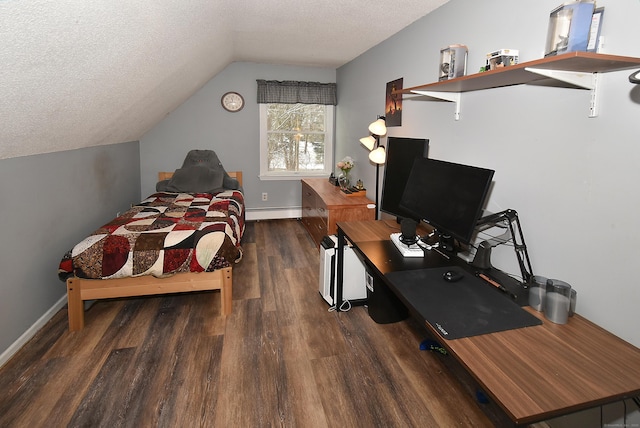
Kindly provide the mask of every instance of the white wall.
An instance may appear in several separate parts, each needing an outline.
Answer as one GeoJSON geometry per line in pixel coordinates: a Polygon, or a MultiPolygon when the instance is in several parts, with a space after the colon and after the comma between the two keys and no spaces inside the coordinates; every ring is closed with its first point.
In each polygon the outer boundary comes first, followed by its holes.
{"type": "Polygon", "coordinates": [[[155,189],[157,171],[172,171],[180,167],[187,152],[192,149],[214,149],[227,170],[242,170],[247,210],[248,214],[264,210],[268,211],[293,209],[299,211],[301,204],[300,180],[270,181],[261,181],[258,176],[259,170],[259,116],[256,79],[316,81],[326,83],[335,82],[336,69],[290,66],[237,62],[228,66],[186,102],[148,132],[141,140],[141,192],[146,195],[152,193],[155,189]],[[229,113],[222,108],[220,100],[222,95],[229,91],[239,92],[245,100],[245,107],[239,113],[229,113]],[[261,201],[262,192],[268,192],[268,202],[261,201]]]}
{"type": "MultiPolygon", "coordinates": [[[[463,94],[460,121],[454,121],[454,105],[449,103],[404,100],[403,126],[390,128],[388,135],[430,138],[430,157],[495,169],[494,186],[487,206],[490,211],[514,208],[519,214],[535,274],[568,281],[578,292],[578,312],[636,346],[640,346],[640,292],[636,282],[639,233],[638,215],[640,200],[637,184],[640,180],[640,87],[628,83],[629,71],[601,74],[600,117],[588,118],[590,91],[533,86],[515,86],[463,94]]],[[[456,42],[469,47],[468,71],[473,74],[483,65],[486,52],[501,48],[520,49],[520,62],[541,58],[543,54],[550,11],[561,3],[557,0],[526,1],[498,0],[479,2],[454,0],[339,69],[337,75],[339,98],[337,113],[337,159],[349,154],[357,160],[352,175],[363,179],[373,199],[375,169],[367,163],[367,152],[357,141],[367,134],[367,125],[383,112],[386,82],[403,77],[405,88],[437,81],[440,49],[456,42]]],[[[599,0],[597,5],[606,7],[602,32],[606,42],[603,53],[640,57],[640,25],[640,2],[636,0],[611,1],[599,0]]],[[[516,257],[510,252],[494,252],[496,265],[507,264],[516,257]]]]}

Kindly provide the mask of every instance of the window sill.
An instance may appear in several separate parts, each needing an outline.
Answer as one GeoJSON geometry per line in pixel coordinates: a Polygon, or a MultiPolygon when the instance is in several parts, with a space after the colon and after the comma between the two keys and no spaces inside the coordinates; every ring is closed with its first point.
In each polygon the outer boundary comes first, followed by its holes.
{"type": "Polygon", "coordinates": [[[259,175],[259,179],[262,181],[275,181],[282,180],[280,181],[291,180],[299,180],[305,178],[328,178],[330,174],[324,171],[320,171],[315,173],[307,173],[309,172],[301,173],[285,173],[279,174],[259,175]]]}

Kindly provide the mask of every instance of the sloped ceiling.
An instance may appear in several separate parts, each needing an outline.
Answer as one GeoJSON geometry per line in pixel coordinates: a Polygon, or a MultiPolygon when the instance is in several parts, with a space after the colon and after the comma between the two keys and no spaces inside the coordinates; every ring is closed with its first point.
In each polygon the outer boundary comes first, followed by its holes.
{"type": "Polygon", "coordinates": [[[0,159],[138,140],[151,128],[233,61],[243,61],[338,68],[449,0],[156,0],[6,0],[0,2],[0,159]]]}

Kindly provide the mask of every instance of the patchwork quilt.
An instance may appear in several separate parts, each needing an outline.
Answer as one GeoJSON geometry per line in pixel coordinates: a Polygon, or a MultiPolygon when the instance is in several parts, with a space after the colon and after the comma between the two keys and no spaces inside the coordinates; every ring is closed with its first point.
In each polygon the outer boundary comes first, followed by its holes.
{"type": "Polygon", "coordinates": [[[161,277],[177,273],[211,271],[226,267],[240,260],[242,256],[241,240],[245,227],[244,196],[240,190],[226,190],[215,194],[205,193],[175,193],[159,192],[152,195],[120,216],[96,230],[65,255],[59,266],[59,278],[64,280],[72,275],[83,278],[106,279],[150,275],[161,277]]]}

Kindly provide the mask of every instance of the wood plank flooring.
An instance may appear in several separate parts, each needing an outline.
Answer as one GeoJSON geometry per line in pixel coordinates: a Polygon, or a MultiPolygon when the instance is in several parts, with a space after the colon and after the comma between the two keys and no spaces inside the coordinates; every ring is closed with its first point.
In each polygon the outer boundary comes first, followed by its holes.
{"type": "Polygon", "coordinates": [[[218,291],[153,297],[98,301],[86,313],[86,328],[80,332],[68,332],[66,308],[62,310],[0,370],[0,427],[392,427],[488,427],[493,425],[476,401],[473,387],[453,376],[447,367],[450,357],[418,349],[424,333],[410,321],[383,325],[374,323],[362,305],[343,313],[330,312],[318,292],[319,254],[298,220],[249,221],[243,242],[244,258],[234,269],[233,312],[227,319],[220,316],[220,295],[218,291]]]}

